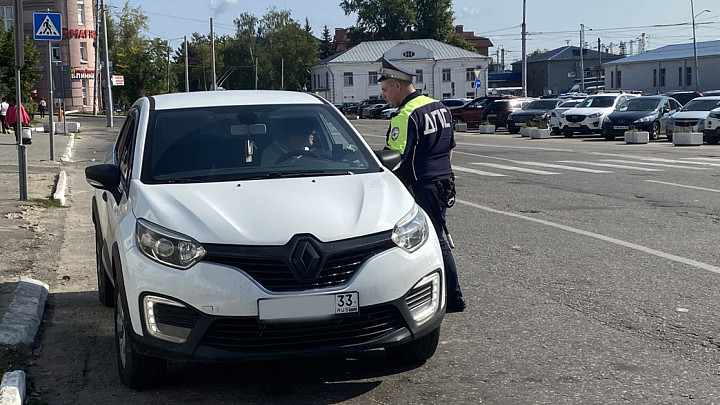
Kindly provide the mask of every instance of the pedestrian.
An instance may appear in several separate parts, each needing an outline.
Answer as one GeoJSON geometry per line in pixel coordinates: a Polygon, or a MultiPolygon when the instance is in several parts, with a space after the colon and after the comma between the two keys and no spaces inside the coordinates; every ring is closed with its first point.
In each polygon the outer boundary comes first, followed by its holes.
{"type": "Polygon", "coordinates": [[[456,146],[452,125],[452,118],[446,106],[415,89],[412,82],[415,75],[395,66],[383,57],[379,80],[382,91],[382,96],[391,106],[399,108],[392,119],[386,136],[386,149],[394,150],[402,154],[402,161],[395,173],[413,194],[416,202],[429,216],[437,233],[442,253],[445,270],[447,301],[447,312],[462,312],[466,307],[459,284],[456,265],[450,248],[452,241],[449,236],[445,219],[446,209],[454,203],[455,190],[451,161],[452,149],[456,146]]]}
{"type": "Polygon", "coordinates": [[[43,99],[45,98],[41,98],[38,104],[38,107],[41,119],[42,118],[44,118],[47,105],[45,100],[43,99]]]}
{"type": "Polygon", "coordinates": [[[14,129],[16,136],[20,139],[23,144],[31,144],[32,142],[31,138],[26,138],[22,136],[22,127],[28,127],[30,123],[30,119],[24,107],[20,103],[21,118],[21,122],[18,126],[17,119],[17,105],[14,98],[10,98],[10,104],[7,110],[5,120],[5,124],[14,129]]]}
{"type": "Polygon", "coordinates": [[[0,119],[2,127],[2,133],[7,134],[9,128],[5,121],[6,114],[9,107],[9,105],[6,101],[6,97],[2,97],[0,104],[0,119]]]}

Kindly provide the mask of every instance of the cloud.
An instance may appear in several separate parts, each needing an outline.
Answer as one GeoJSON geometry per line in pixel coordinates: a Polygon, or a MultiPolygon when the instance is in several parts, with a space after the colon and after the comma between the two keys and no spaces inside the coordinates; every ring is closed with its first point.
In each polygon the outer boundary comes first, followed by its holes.
{"type": "Polygon", "coordinates": [[[213,12],[213,16],[216,17],[228,11],[234,5],[238,3],[238,0],[209,0],[210,8],[213,12]]]}
{"type": "Polygon", "coordinates": [[[462,8],[461,10],[456,10],[455,13],[456,18],[460,19],[463,18],[482,15],[483,13],[483,9],[479,8],[463,7],[462,8]]]}

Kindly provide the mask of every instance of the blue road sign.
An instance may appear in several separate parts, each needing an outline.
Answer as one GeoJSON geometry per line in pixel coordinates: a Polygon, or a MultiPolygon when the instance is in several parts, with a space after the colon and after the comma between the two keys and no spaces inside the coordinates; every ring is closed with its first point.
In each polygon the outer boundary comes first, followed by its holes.
{"type": "Polygon", "coordinates": [[[60,13],[33,13],[33,40],[43,40],[58,41],[62,39],[62,19],[60,13]]]}
{"type": "Polygon", "coordinates": [[[474,88],[480,88],[481,86],[481,80],[479,79],[475,79],[473,85],[474,88]]]}

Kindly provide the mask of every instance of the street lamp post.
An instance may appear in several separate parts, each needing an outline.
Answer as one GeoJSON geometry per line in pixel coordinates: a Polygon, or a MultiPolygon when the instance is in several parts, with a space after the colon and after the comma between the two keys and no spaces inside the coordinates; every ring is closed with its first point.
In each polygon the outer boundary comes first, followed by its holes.
{"type": "Polygon", "coordinates": [[[696,39],[696,34],[695,19],[700,15],[706,12],[710,12],[710,10],[706,9],[696,15],[695,16],[694,9],[694,4],[693,0],[690,0],[691,4],[692,23],[693,39],[694,64],[696,84],[696,89],[698,92],[700,87],[699,84],[699,69],[697,52],[696,39]]]}

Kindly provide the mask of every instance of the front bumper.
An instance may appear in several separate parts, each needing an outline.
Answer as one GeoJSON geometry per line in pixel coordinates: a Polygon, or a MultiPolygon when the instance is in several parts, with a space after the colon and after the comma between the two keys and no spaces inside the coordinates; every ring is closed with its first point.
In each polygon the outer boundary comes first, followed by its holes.
{"type": "Polygon", "coordinates": [[[440,326],[445,312],[445,282],[440,248],[435,233],[431,232],[430,237],[422,247],[411,254],[397,247],[390,248],[365,259],[346,283],[326,288],[280,291],[256,280],[258,273],[243,271],[239,264],[202,261],[185,271],[168,268],[149,260],[134,248],[126,251],[123,281],[131,322],[131,340],[136,352],[157,357],[196,361],[235,361],[249,359],[265,359],[362,350],[401,344],[420,338],[440,326]],[[289,297],[337,294],[356,291],[359,295],[360,306],[357,313],[330,316],[314,319],[293,319],[273,322],[260,320],[259,300],[289,297]],[[172,331],[184,330],[183,340],[175,343],[156,337],[148,331],[148,312],[145,300],[146,296],[159,297],[180,305],[154,305],[152,319],[172,331]],[[430,293],[437,302],[430,314],[417,321],[410,308],[417,308],[418,297],[427,297],[430,293]],[[437,282],[429,293],[427,284],[418,287],[417,283],[432,274],[437,274],[437,282]]]}
{"type": "Polygon", "coordinates": [[[560,122],[560,129],[564,131],[580,132],[585,133],[602,133],[602,117],[599,118],[587,118],[581,121],[577,122],[570,122],[561,118],[560,122]]]}
{"type": "Polygon", "coordinates": [[[603,128],[602,130],[603,134],[611,134],[619,136],[624,136],[624,133],[634,128],[640,131],[651,132],[653,123],[653,120],[648,122],[637,123],[627,124],[621,124],[610,122],[603,123],[603,128]]]}

